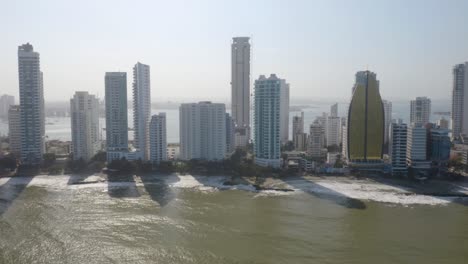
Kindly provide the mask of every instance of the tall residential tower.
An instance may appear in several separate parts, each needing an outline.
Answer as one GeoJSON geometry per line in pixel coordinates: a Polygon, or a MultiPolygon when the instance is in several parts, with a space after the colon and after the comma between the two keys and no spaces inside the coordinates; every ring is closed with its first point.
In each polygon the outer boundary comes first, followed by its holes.
{"type": "Polygon", "coordinates": [[[456,65],[453,69],[453,80],[452,103],[452,138],[460,138],[460,134],[468,135],[468,71],[468,61],[463,64],[456,65]]]}
{"type": "Polygon", "coordinates": [[[138,157],[144,160],[149,160],[149,126],[151,111],[151,101],[150,70],[149,66],[138,62],[133,69],[133,99],[134,133],[134,142],[133,144],[136,149],[138,157]]]}
{"type": "Polygon", "coordinates": [[[45,151],[45,117],[44,108],[43,85],[43,75],[40,69],[40,56],[38,52],[34,52],[33,46],[28,43],[19,46],[18,51],[19,86],[20,103],[21,137],[21,159],[23,164],[32,165],[37,165],[41,163],[43,155],[45,151]]]}
{"type": "Polygon", "coordinates": [[[236,147],[243,147],[247,145],[250,137],[250,48],[249,37],[234,37],[231,46],[231,109],[232,117],[235,123],[236,129],[235,135],[236,141],[236,147]]]}

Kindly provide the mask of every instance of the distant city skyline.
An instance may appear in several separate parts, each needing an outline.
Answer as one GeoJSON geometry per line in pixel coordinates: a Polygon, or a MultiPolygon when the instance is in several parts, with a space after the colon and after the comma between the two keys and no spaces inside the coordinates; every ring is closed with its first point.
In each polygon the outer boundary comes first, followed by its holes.
{"type": "Polygon", "coordinates": [[[229,46],[233,36],[249,36],[252,44],[251,81],[263,73],[273,72],[288,79],[291,86],[291,98],[334,98],[347,100],[351,97],[349,84],[353,82],[355,71],[368,69],[379,73],[382,97],[389,100],[427,96],[433,99],[449,99],[452,93],[452,67],[468,60],[468,28],[460,26],[468,24],[468,1],[448,1],[435,1],[254,1],[237,1],[233,3],[206,1],[147,2],[136,5],[129,2],[112,2],[112,12],[103,12],[109,9],[109,1],[83,1],[78,5],[62,2],[29,2],[23,1],[5,2],[0,11],[0,23],[11,26],[1,28],[2,41],[0,45],[0,69],[3,77],[0,81],[1,92],[18,97],[18,80],[16,50],[19,43],[31,42],[41,53],[41,64],[44,75],[45,101],[57,101],[72,97],[76,90],[86,90],[100,98],[104,96],[102,75],[108,71],[130,72],[135,61],[143,61],[151,66],[153,99],[186,98],[219,101],[230,101],[230,66],[229,46]],[[269,6],[269,13],[256,12],[264,6],[269,6]],[[25,19],[42,23],[24,23],[25,19]],[[134,18],[136,12],[144,23],[134,18]]]}

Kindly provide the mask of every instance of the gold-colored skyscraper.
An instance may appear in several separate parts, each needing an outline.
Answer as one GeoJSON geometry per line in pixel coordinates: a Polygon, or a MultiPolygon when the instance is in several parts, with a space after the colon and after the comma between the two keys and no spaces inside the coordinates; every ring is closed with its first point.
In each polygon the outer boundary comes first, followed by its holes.
{"type": "Polygon", "coordinates": [[[375,73],[368,71],[364,71],[356,73],[356,82],[353,88],[353,94],[348,113],[348,138],[347,159],[350,164],[361,165],[380,163],[382,162],[384,141],[384,111],[379,89],[379,82],[376,77],[375,73]]]}

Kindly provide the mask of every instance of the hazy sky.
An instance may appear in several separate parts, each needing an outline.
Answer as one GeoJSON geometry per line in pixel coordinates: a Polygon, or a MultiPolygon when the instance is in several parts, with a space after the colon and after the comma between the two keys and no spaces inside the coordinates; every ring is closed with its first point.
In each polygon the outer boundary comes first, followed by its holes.
{"type": "Polygon", "coordinates": [[[233,36],[250,36],[252,40],[252,81],[262,74],[274,73],[291,83],[291,98],[336,98],[345,100],[349,98],[355,72],[367,68],[377,73],[381,83],[381,93],[386,98],[411,98],[417,96],[446,99],[451,96],[451,70],[454,65],[468,60],[468,1],[445,0],[435,1],[395,1],[353,1],[349,0],[335,1],[271,1],[220,1],[116,1],[40,1],[0,0],[0,93],[18,94],[17,46],[29,41],[41,55],[41,66],[44,73],[45,101],[68,100],[76,90],[86,90],[104,97],[104,72],[109,71],[127,71],[130,94],[133,65],[138,61],[151,65],[152,96],[154,100],[165,100],[179,97],[197,99],[230,100],[230,44],[233,36]]]}

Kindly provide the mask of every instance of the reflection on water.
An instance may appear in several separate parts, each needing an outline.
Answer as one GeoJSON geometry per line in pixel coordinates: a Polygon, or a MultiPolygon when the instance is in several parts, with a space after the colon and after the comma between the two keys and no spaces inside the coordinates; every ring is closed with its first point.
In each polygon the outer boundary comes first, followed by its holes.
{"type": "Polygon", "coordinates": [[[302,178],[287,183],[305,189],[301,192],[262,196],[257,193],[238,190],[218,191],[210,186],[220,183],[223,178],[178,176],[154,177],[150,176],[109,178],[109,182],[102,182],[90,176],[71,176],[0,179],[1,214],[0,219],[0,263],[425,263],[464,263],[468,257],[467,245],[468,237],[468,208],[457,203],[441,206],[418,205],[406,206],[372,202],[354,201],[341,194],[326,196],[331,190],[302,178]]]}

